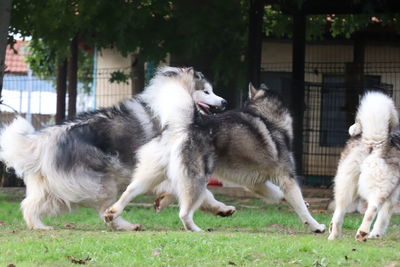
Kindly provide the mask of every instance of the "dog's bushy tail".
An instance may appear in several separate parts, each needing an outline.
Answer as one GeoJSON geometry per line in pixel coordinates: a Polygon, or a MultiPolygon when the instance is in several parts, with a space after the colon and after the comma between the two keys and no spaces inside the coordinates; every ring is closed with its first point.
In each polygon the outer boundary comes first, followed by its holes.
{"type": "Polygon", "coordinates": [[[0,133],[0,160],[4,162],[8,168],[14,168],[18,176],[23,177],[23,174],[28,170],[38,169],[37,152],[35,141],[32,135],[35,131],[32,125],[28,121],[21,117],[17,117],[12,123],[3,127],[0,133]]]}
{"type": "Polygon", "coordinates": [[[357,113],[356,120],[356,124],[359,124],[362,139],[367,142],[373,144],[384,142],[389,140],[391,132],[398,128],[399,124],[399,118],[393,100],[388,96],[381,92],[375,92],[367,92],[362,98],[357,113]]]}

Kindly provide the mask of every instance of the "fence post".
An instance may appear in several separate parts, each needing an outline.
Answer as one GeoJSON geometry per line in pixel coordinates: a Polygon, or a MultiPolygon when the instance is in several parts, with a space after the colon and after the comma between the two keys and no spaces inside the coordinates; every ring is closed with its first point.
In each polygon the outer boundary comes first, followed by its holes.
{"type": "Polygon", "coordinates": [[[265,2],[262,0],[251,0],[249,9],[248,36],[248,49],[247,53],[248,71],[248,81],[253,83],[257,88],[260,84],[260,77],[261,57],[262,49],[263,31],[263,27],[264,6],[265,2]]]}
{"type": "Polygon", "coordinates": [[[31,105],[32,97],[33,81],[32,78],[32,70],[28,70],[28,85],[27,83],[28,91],[28,96],[27,107],[26,118],[29,123],[32,123],[31,105]]]}
{"type": "Polygon", "coordinates": [[[303,168],[302,164],[303,152],[303,118],[305,105],[304,100],[304,91],[305,47],[305,33],[306,25],[305,27],[306,18],[305,14],[300,11],[293,14],[293,38],[292,63],[292,74],[291,99],[291,110],[294,117],[293,127],[294,133],[294,152],[297,169],[298,174],[302,175],[303,168]]]}

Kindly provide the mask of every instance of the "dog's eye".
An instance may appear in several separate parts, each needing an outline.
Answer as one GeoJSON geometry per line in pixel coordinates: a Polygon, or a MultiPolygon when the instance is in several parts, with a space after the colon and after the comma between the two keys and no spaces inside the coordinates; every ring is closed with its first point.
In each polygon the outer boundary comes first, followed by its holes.
{"type": "Polygon", "coordinates": [[[210,94],[208,91],[204,90],[203,92],[208,95],[210,94]]]}

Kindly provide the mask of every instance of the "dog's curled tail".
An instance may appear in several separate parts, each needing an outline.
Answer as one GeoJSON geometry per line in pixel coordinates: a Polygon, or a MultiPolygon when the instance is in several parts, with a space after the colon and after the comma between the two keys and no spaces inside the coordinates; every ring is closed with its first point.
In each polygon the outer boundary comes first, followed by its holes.
{"type": "Polygon", "coordinates": [[[379,144],[389,140],[391,132],[399,127],[399,117],[393,101],[391,98],[382,92],[373,91],[371,92],[367,92],[362,98],[357,113],[355,124],[350,127],[349,130],[350,135],[354,135],[361,134],[362,140],[372,145],[375,144],[379,144]]]}
{"type": "Polygon", "coordinates": [[[15,169],[17,175],[23,178],[23,174],[28,170],[37,169],[38,167],[37,160],[35,160],[37,154],[35,141],[32,135],[35,131],[32,125],[28,121],[23,118],[18,116],[11,124],[5,126],[1,129],[0,136],[0,158],[6,165],[9,169],[11,167],[15,169]]]}

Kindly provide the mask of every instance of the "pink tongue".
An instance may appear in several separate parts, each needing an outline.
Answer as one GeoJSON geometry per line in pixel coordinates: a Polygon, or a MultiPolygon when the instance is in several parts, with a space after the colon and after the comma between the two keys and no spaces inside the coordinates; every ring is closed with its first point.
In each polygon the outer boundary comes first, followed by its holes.
{"type": "Polygon", "coordinates": [[[207,110],[210,108],[209,105],[206,104],[202,102],[197,102],[198,105],[206,109],[207,110]]]}

